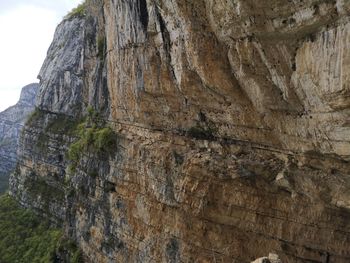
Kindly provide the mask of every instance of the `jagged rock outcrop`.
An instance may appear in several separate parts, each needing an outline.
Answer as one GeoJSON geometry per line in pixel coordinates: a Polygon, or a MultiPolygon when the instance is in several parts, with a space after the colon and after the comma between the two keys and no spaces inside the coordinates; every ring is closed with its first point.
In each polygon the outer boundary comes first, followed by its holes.
{"type": "MultiPolygon", "coordinates": [[[[104,1],[91,0],[86,3],[86,15],[70,16],[60,24],[39,76],[41,80],[37,114],[26,127],[21,139],[20,162],[11,180],[11,192],[23,205],[32,207],[53,219],[64,222],[67,234],[78,242],[88,262],[249,262],[272,251],[278,254],[282,262],[350,262],[350,135],[349,72],[350,3],[342,0],[266,1],[243,0],[225,1],[146,0],[104,1]],[[79,139],[76,130],[92,106],[98,114],[98,119],[113,129],[118,139],[113,151],[101,152],[88,140],[73,169],[68,169],[73,160],[67,158],[70,146],[79,139]]],[[[86,124],[86,130],[96,129],[86,124]]]]}
{"type": "Polygon", "coordinates": [[[31,112],[33,111],[35,102],[35,98],[38,87],[38,84],[31,84],[24,87],[21,92],[20,98],[17,104],[8,108],[4,111],[0,113],[0,176],[7,176],[15,167],[17,159],[17,150],[19,137],[24,124],[31,112]]]}

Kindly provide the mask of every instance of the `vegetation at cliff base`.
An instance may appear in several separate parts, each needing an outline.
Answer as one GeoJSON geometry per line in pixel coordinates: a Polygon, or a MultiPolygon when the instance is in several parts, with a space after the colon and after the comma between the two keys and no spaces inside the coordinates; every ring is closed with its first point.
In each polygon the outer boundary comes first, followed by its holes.
{"type": "Polygon", "coordinates": [[[54,228],[50,228],[48,223],[42,220],[29,210],[21,208],[11,197],[7,195],[0,196],[0,262],[4,263],[23,262],[52,262],[52,258],[55,254],[56,246],[62,234],[60,230],[54,228]]]}
{"type": "Polygon", "coordinates": [[[57,252],[65,252],[69,259],[69,262],[74,263],[82,262],[81,253],[72,242],[68,241],[62,237],[62,232],[60,229],[51,227],[48,221],[43,219],[36,215],[30,210],[21,208],[13,198],[8,195],[2,195],[0,198],[0,263],[45,263],[56,262],[57,258],[57,252]]]}

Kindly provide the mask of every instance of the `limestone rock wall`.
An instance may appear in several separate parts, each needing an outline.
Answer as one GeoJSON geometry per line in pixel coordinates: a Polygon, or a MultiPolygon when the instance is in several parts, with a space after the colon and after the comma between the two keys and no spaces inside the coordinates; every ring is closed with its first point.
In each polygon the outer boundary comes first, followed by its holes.
{"type": "Polygon", "coordinates": [[[38,87],[38,84],[32,84],[25,86],[22,90],[19,101],[16,105],[10,107],[4,111],[0,113],[0,174],[3,176],[9,174],[15,167],[17,159],[17,152],[18,142],[22,128],[30,114],[34,110],[35,98],[38,87]]]}
{"type": "Polygon", "coordinates": [[[157,0],[87,1],[87,16],[66,18],[59,26],[40,74],[39,115],[27,126],[21,141],[21,161],[11,181],[11,192],[24,205],[33,207],[56,220],[64,222],[67,234],[76,239],[88,262],[250,262],[271,252],[278,254],[282,262],[350,262],[349,99],[349,56],[350,4],[346,1],[313,0],[229,1],[205,0],[157,0]],[[70,171],[66,154],[69,147],[77,138],[71,129],[88,111],[91,105],[117,134],[118,142],[112,154],[103,154],[88,150],[81,155],[76,171],[70,171]]]}

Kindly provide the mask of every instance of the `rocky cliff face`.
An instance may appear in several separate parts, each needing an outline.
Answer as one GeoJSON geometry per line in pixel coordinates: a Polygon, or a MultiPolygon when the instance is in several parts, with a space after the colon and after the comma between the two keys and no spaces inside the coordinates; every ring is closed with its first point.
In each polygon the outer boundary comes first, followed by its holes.
{"type": "Polygon", "coordinates": [[[59,25],[40,74],[39,110],[27,126],[21,139],[20,162],[11,180],[11,192],[23,205],[32,207],[55,220],[64,222],[67,234],[78,242],[88,262],[249,262],[272,252],[278,254],[283,262],[350,262],[350,164],[350,106],[349,93],[350,3],[342,0],[267,1],[165,0],[149,0],[103,1],[91,0],[86,3],[86,13],[68,17],[59,25]],[[110,126],[117,138],[108,151],[101,151],[100,130],[82,118],[92,113],[100,128],[110,126]],[[67,158],[73,147],[81,151],[74,154],[75,159],[67,158]],[[81,138],[84,127],[87,135],[81,138]]]}
{"type": "Polygon", "coordinates": [[[17,150],[19,137],[24,124],[31,112],[33,111],[35,102],[35,96],[38,88],[38,84],[31,84],[24,87],[21,92],[20,98],[17,104],[11,107],[0,113],[0,175],[5,176],[9,174],[15,167],[17,159],[17,150]]]}

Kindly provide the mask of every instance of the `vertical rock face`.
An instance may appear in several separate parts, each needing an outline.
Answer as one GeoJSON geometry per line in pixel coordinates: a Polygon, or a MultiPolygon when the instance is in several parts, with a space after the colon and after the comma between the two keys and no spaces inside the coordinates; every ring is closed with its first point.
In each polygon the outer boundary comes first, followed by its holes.
{"type": "Polygon", "coordinates": [[[17,104],[11,107],[0,113],[0,175],[3,176],[7,175],[15,168],[17,157],[17,152],[18,142],[22,128],[30,114],[34,110],[35,98],[38,87],[38,84],[31,84],[24,87],[21,93],[20,98],[17,104]]]}
{"type": "Polygon", "coordinates": [[[271,252],[278,254],[282,262],[350,262],[350,256],[350,143],[349,58],[350,4],[346,1],[310,0],[298,1],[276,0],[265,1],[167,0],[87,1],[86,16],[70,16],[59,25],[40,74],[41,80],[37,114],[26,127],[21,140],[20,161],[15,174],[11,178],[11,193],[24,205],[35,208],[55,220],[64,222],[67,234],[76,239],[88,262],[250,262],[271,252]],[[95,150],[91,145],[80,154],[75,169],[68,169],[67,151],[77,139],[76,127],[90,111],[87,106],[94,108],[98,115],[117,135],[117,146],[107,153],[95,150]]]}

